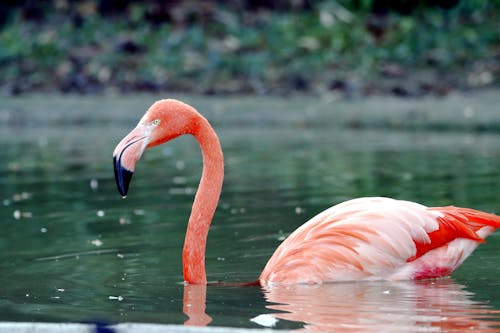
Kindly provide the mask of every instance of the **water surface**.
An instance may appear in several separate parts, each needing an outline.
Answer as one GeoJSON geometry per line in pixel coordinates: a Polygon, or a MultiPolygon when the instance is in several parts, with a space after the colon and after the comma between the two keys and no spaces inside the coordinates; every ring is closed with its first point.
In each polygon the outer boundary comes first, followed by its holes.
{"type": "MultiPolygon", "coordinates": [[[[435,281],[359,283],[271,288],[214,286],[204,287],[182,285],[181,252],[186,221],[201,171],[201,155],[194,139],[187,137],[146,152],[135,173],[127,199],[121,199],[114,184],[111,155],[116,144],[136,123],[156,96],[116,97],[56,97],[35,96],[1,100],[0,107],[0,264],[0,321],[82,322],[91,320],[256,327],[266,327],[354,332],[399,331],[461,332],[465,330],[498,331],[500,303],[500,238],[495,233],[449,278],[435,281]]],[[[383,98],[351,102],[306,98],[208,98],[180,96],[197,107],[213,124],[220,137],[226,157],[226,176],[222,196],[209,236],[207,254],[207,274],[210,281],[254,281],[281,240],[310,217],[333,204],[359,196],[389,196],[435,206],[453,204],[494,212],[500,212],[500,122],[498,93],[488,92],[479,95],[407,101],[383,98]]]]}

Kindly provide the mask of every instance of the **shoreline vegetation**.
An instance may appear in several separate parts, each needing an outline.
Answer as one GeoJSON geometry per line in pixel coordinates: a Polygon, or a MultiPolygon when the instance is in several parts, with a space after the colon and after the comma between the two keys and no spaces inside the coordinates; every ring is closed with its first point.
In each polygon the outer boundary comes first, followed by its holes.
{"type": "Polygon", "coordinates": [[[383,1],[308,1],[304,0],[258,1],[104,1],[90,0],[84,1],[52,0],[12,2],[0,5],[0,95],[15,95],[30,93],[73,93],[88,94],[146,92],[158,93],[231,94],[284,95],[295,93],[316,94],[330,93],[345,97],[384,95],[415,97],[430,95],[443,96],[454,90],[470,90],[495,87],[500,83],[500,1],[475,0],[453,1],[401,1],[388,5],[383,1]]]}

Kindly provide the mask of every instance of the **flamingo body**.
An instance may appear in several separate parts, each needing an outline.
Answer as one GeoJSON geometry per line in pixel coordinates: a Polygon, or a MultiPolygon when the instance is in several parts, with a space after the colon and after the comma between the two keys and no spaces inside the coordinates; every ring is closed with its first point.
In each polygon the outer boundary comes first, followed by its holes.
{"type": "MultiPolygon", "coordinates": [[[[448,275],[461,264],[486,237],[500,226],[500,216],[469,209],[450,206],[431,208],[412,202],[379,197],[354,199],[334,206],[317,215],[293,232],[277,249],[265,267],[259,279],[259,284],[274,284],[318,283],[359,280],[393,280],[434,278],[448,275]]],[[[125,197],[136,165],[145,150],[186,134],[193,135],[200,145],[203,159],[203,169],[200,184],[196,193],[189,219],[183,251],[183,266],[184,280],[191,284],[206,284],[205,253],[208,232],[221,192],[224,170],[224,160],[218,137],[208,121],[191,106],[176,100],[168,99],[154,103],[131,132],[117,146],[113,154],[115,177],[119,192],[125,197]]]]}
{"type": "Polygon", "coordinates": [[[392,280],[434,278],[448,275],[459,266],[484,238],[500,226],[500,217],[469,209],[454,207],[442,207],[430,208],[413,202],[377,197],[369,197],[350,200],[334,206],[322,212],[294,231],[277,249],[265,267],[260,277],[261,283],[316,283],[361,280],[392,280]]]}

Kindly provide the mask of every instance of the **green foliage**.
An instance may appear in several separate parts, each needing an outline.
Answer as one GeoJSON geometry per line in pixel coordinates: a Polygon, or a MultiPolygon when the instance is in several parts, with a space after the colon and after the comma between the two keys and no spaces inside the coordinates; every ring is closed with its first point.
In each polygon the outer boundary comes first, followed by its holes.
{"type": "Polygon", "coordinates": [[[451,9],[418,6],[409,16],[390,11],[383,15],[371,13],[372,1],[343,2],[330,0],[319,2],[309,11],[239,11],[218,7],[194,16],[185,14],[184,19],[154,23],[144,20],[148,7],[139,3],[131,4],[126,15],[104,17],[95,12],[82,16],[79,24],[69,15],[56,11],[49,13],[43,22],[26,21],[18,14],[0,30],[0,85],[9,87],[22,85],[26,91],[39,87],[72,91],[85,91],[86,87],[129,89],[177,89],[198,92],[253,92],[280,91],[299,88],[297,82],[328,85],[332,80],[347,80],[353,76],[368,78],[377,76],[383,64],[394,64],[406,68],[428,68],[438,71],[453,69],[457,70],[480,61],[498,61],[498,50],[500,43],[500,1],[464,0],[451,9]]]}

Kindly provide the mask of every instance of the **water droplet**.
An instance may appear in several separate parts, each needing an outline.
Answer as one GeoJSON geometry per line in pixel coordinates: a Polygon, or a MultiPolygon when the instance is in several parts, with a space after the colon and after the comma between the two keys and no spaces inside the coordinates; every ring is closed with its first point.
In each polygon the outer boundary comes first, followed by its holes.
{"type": "Polygon", "coordinates": [[[185,166],[185,162],[181,160],[178,160],[176,163],[176,168],[179,170],[183,170],[185,166]]]}
{"type": "Polygon", "coordinates": [[[413,180],[413,174],[409,172],[404,172],[403,174],[402,172],[401,178],[405,181],[409,181],[413,180]]]}
{"type": "Polygon", "coordinates": [[[31,196],[31,194],[27,192],[22,192],[20,193],[14,194],[12,198],[14,202],[15,201],[16,202],[29,199],[31,196]]]}
{"type": "Polygon", "coordinates": [[[231,208],[230,213],[233,214],[242,214],[246,213],[246,209],[244,208],[231,208]]]}
{"type": "Polygon", "coordinates": [[[278,234],[277,240],[282,241],[286,239],[287,235],[288,234],[284,233],[281,229],[280,231],[279,229],[278,234]]]}
{"type": "Polygon", "coordinates": [[[298,215],[303,213],[304,211],[304,209],[302,207],[298,206],[296,207],[295,208],[295,214],[296,214],[298,215]]]}
{"type": "Polygon", "coordinates": [[[175,184],[181,185],[186,183],[187,182],[186,177],[179,176],[175,176],[177,177],[174,177],[172,181],[173,181],[174,185],[175,184]]]}
{"type": "Polygon", "coordinates": [[[17,172],[21,169],[21,167],[20,163],[16,162],[12,162],[8,164],[8,168],[10,171],[17,172]]]}
{"type": "Polygon", "coordinates": [[[21,215],[23,218],[32,218],[33,215],[32,212],[22,212],[21,215]]]}
{"type": "Polygon", "coordinates": [[[90,181],[90,185],[89,183],[91,189],[93,190],[97,190],[99,186],[98,180],[96,179],[91,179],[90,181]]]}

